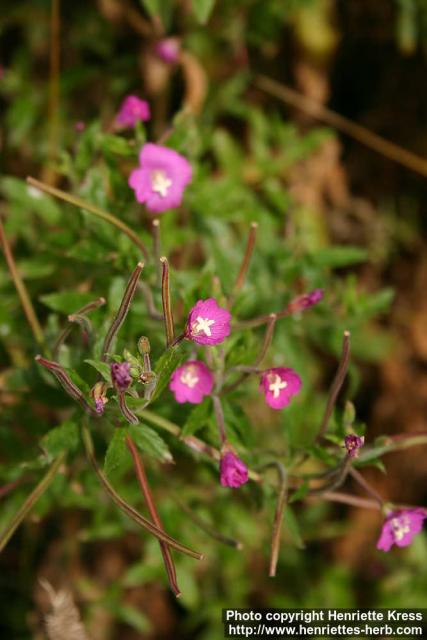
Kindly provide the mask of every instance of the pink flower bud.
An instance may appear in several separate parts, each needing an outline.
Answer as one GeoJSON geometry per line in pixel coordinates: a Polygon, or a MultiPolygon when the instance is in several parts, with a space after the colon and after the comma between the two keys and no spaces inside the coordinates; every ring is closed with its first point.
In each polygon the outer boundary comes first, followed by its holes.
{"type": "Polygon", "coordinates": [[[125,390],[131,385],[132,379],[130,373],[130,366],[128,362],[124,362],[120,363],[115,362],[111,364],[111,375],[112,381],[115,387],[121,391],[125,390]]]}
{"type": "Polygon", "coordinates": [[[228,451],[221,456],[220,465],[220,481],[222,486],[226,486],[234,488],[238,487],[248,481],[248,470],[245,464],[231,451],[228,451]]]}
{"type": "Polygon", "coordinates": [[[136,96],[130,95],[125,98],[122,103],[116,117],[116,122],[120,127],[129,128],[133,128],[138,121],[147,121],[151,118],[150,108],[148,102],[139,98],[136,96]]]}
{"type": "Polygon", "coordinates": [[[354,434],[350,434],[345,437],[345,447],[350,458],[354,458],[358,457],[359,451],[358,451],[364,444],[364,436],[358,436],[354,434]]]}

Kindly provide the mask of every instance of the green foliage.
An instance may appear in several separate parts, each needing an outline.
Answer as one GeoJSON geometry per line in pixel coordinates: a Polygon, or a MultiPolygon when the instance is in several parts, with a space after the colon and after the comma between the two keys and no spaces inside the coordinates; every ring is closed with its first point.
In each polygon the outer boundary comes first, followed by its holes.
{"type": "MultiPolygon", "coordinates": [[[[72,514],[79,523],[70,556],[79,548],[82,559],[111,541],[126,548],[128,565],[111,581],[75,586],[90,613],[98,606],[140,634],[150,633],[148,617],[127,599],[129,590],[167,584],[158,543],[111,505],[85,455],[79,434],[84,409],[62,390],[50,372],[33,363],[38,352],[59,362],[93,412],[96,382],[108,398],[103,416],[88,416],[95,445],[94,456],[119,495],[140,511],[145,510],[125,439],[131,436],[147,469],[147,476],[166,531],[206,555],[201,565],[174,552],[182,595],[180,612],[189,612],[182,635],[215,640],[222,634],[219,611],[224,606],[251,606],[264,587],[260,567],[267,567],[277,495],[276,484],[268,479],[231,491],[218,483],[218,452],[222,446],[210,396],[197,406],[177,403],[168,387],[172,373],[187,359],[201,359],[215,372],[229,442],[254,472],[276,459],[291,476],[283,526],[277,582],[269,581],[263,604],[270,606],[354,606],[358,592],[351,571],[332,560],[326,545],[348,532],[348,522],[324,501],[308,499],[316,482],[328,484],[344,458],[343,441],[347,433],[367,434],[367,443],[353,465],[384,470],[382,456],[407,445],[384,437],[372,441],[359,413],[365,391],[362,368],[388,356],[394,342],[383,317],[393,304],[394,292],[366,276],[378,258],[377,248],[349,233],[345,242],[338,241],[328,212],[302,202],[296,193],[294,176],[335,138],[334,131],[318,126],[298,127],[279,104],[265,100],[253,85],[253,70],[244,60],[271,64],[275,56],[282,65],[284,35],[313,10],[317,20],[322,10],[314,0],[193,0],[183,3],[166,0],[142,0],[133,7],[142,20],[136,26],[124,3],[77,3],[73,10],[63,6],[60,130],[57,153],[51,156],[47,82],[50,3],[36,3],[43,20],[35,21],[7,0],[11,22],[19,24],[18,45],[11,46],[0,87],[4,116],[1,191],[5,230],[46,337],[46,347],[35,344],[5,262],[0,259],[0,402],[5,398],[0,431],[2,502],[0,525],[3,531],[53,460],[66,451],[68,460],[14,540],[13,572],[19,574],[21,590],[29,596],[50,538],[61,534],[48,528],[72,514]],[[165,145],[188,157],[194,173],[181,207],[159,216],[161,253],[169,257],[172,307],[177,337],[184,332],[189,310],[200,299],[214,297],[232,312],[232,334],[217,349],[204,349],[186,339],[166,350],[160,285],[151,232],[152,216],[135,200],[127,181],[144,140],[157,141],[161,135],[165,145]],[[285,310],[296,296],[323,287],[324,299],[314,307],[277,320],[271,345],[258,368],[290,366],[302,376],[302,392],[280,413],[266,406],[257,373],[249,373],[235,389],[242,368],[255,364],[264,339],[266,324],[250,329],[243,323],[258,316],[285,310]],[[157,96],[147,77],[152,45],[160,35],[179,35],[183,49],[207,78],[207,93],[199,110],[188,107],[188,78],[179,65],[151,70],[157,80],[164,74],[167,89],[157,96]],[[139,287],[106,361],[102,360],[102,345],[123,297],[128,277],[141,257],[141,249],[120,230],[120,222],[129,226],[149,250],[139,287]],[[344,329],[351,332],[352,357],[349,374],[330,418],[325,441],[316,440],[340,356],[344,329]],[[63,190],[113,214],[118,226],[27,186],[26,173],[49,176],[63,190]],[[149,97],[154,119],[130,130],[117,130],[113,118],[124,95],[133,92],[149,97]],[[140,421],[130,426],[111,384],[110,362],[130,362],[133,383],[123,396],[127,407],[140,421]],[[73,323],[63,345],[53,354],[57,338],[69,325],[67,316],[103,295],[107,305],[88,313],[81,324],[73,323]],[[255,247],[242,288],[234,289],[246,247],[250,224],[259,223],[255,247]],[[150,339],[150,372],[136,348],[142,334],[150,339]],[[211,533],[241,541],[241,551],[220,542],[211,533]],[[141,23],[153,31],[141,46],[141,23]],[[83,132],[75,132],[74,121],[82,119],[86,125],[83,132]],[[137,59],[142,61],[145,82],[143,92],[137,59]],[[200,528],[188,513],[193,512],[207,526],[200,528]]],[[[399,598],[413,606],[425,590],[426,543],[421,538],[404,557],[384,560],[387,577],[371,587],[363,602],[394,606],[399,598]]],[[[400,45],[411,51],[424,28],[413,19],[421,9],[418,0],[399,1],[398,29],[400,45]]],[[[27,637],[28,601],[19,600],[8,637],[27,637]]],[[[1,25],[10,40],[16,38],[5,22],[1,25]]],[[[397,221],[386,220],[397,237],[397,221]]],[[[407,227],[405,242],[417,233],[407,227]]]]}

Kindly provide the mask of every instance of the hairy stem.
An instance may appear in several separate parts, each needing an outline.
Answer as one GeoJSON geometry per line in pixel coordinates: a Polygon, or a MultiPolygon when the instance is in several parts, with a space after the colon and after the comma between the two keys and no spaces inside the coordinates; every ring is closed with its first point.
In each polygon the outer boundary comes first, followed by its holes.
{"type": "Polygon", "coordinates": [[[95,457],[94,446],[91,436],[86,424],[82,424],[82,438],[87,456],[96,474],[102,485],[115,504],[134,521],[153,535],[178,551],[196,559],[202,559],[203,555],[188,548],[177,541],[140,514],[115,491],[98,465],[95,457]]]}
{"type": "Polygon", "coordinates": [[[271,546],[271,552],[269,570],[269,577],[275,577],[276,573],[280,544],[281,531],[283,519],[283,515],[287,499],[288,488],[286,471],[283,465],[278,460],[265,465],[265,468],[274,466],[278,472],[279,482],[279,488],[273,526],[271,546]]]}
{"type": "Polygon", "coordinates": [[[352,460],[350,457],[346,456],[341,462],[337,469],[333,469],[335,473],[331,474],[331,478],[328,483],[320,487],[310,489],[308,493],[311,495],[321,494],[327,491],[332,491],[340,487],[345,481],[347,476],[350,471],[352,460]]]}
{"type": "Polygon", "coordinates": [[[71,398],[80,404],[83,409],[92,416],[97,417],[98,415],[95,410],[87,401],[82,392],[72,381],[65,369],[60,364],[37,355],[34,360],[53,373],[62,387],[71,398]]]}
{"type": "Polygon", "coordinates": [[[52,352],[55,359],[61,346],[65,341],[68,337],[71,332],[76,317],[82,316],[91,311],[105,304],[106,300],[102,297],[101,297],[85,305],[72,314],[68,315],[68,320],[69,324],[63,329],[57,338],[54,344],[52,352]]]}
{"type": "Polygon", "coordinates": [[[337,372],[333,382],[331,386],[327,403],[324,415],[316,438],[316,442],[320,441],[326,433],[328,425],[330,419],[338,396],[346,376],[349,364],[350,356],[350,331],[345,331],[343,335],[343,341],[341,358],[337,372]]]}
{"type": "Polygon", "coordinates": [[[244,372],[235,382],[227,386],[223,389],[222,394],[228,393],[232,391],[238,387],[252,372],[258,372],[258,368],[265,356],[271,344],[272,339],[275,325],[277,318],[277,314],[270,314],[269,319],[262,346],[260,351],[256,359],[254,364],[249,370],[244,372]]]}
{"type": "Polygon", "coordinates": [[[218,395],[214,394],[216,395],[212,395],[213,404],[214,408],[214,412],[219,431],[220,437],[220,442],[222,447],[225,444],[227,440],[224,415],[221,401],[218,395]]]}
{"type": "MultiPolygon", "coordinates": [[[[246,248],[241,266],[233,288],[233,294],[234,294],[241,289],[244,283],[253,251],[255,243],[258,225],[256,222],[251,222],[246,248]]],[[[232,297],[230,300],[230,307],[232,304],[232,297]]]]}
{"type": "Polygon", "coordinates": [[[371,500],[348,494],[340,492],[330,491],[326,491],[320,495],[316,496],[307,496],[307,500],[310,501],[313,499],[321,499],[340,503],[361,508],[363,508],[379,510],[380,508],[376,500],[371,500]]]}
{"type": "MultiPolygon", "coordinates": [[[[216,461],[220,461],[220,454],[219,450],[194,436],[183,436],[179,426],[167,419],[147,409],[137,410],[136,413],[142,418],[173,435],[179,439],[180,441],[191,449],[199,453],[206,455],[216,461]]],[[[249,470],[249,478],[253,481],[261,484],[263,480],[260,474],[253,470],[249,470]]]]}
{"type": "MultiPolygon", "coordinates": [[[[131,454],[135,470],[140,487],[149,512],[152,520],[157,527],[163,530],[163,526],[153,499],[146,475],[144,466],[135,444],[130,435],[126,435],[126,443],[131,454]]],[[[177,581],[175,566],[171,551],[167,544],[159,540],[161,550],[166,570],[171,588],[178,598],[181,592],[178,586],[177,581]]]]}
{"type": "Polygon", "coordinates": [[[50,186],[32,177],[27,177],[27,182],[36,188],[47,193],[52,196],[69,203],[81,209],[85,210],[99,218],[111,224],[127,235],[134,244],[142,253],[147,260],[150,257],[146,247],[142,241],[134,231],[120,219],[94,205],[85,201],[80,198],[71,195],[59,189],[50,186]]]}
{"type": "Polygon", "coordinates": [[[122,414],[125,418],[130,424],[138,424],[139,420],[135,414],[130,410],[126,403],[125,392],[122,390],[118,390],[118,403],[122,414]]]}
{"type": "Polygon", "coordinates": [[[353,468],[350,468],[350,475],[355,479],[358,484],[364,488],[366,492],[372,496],[378,503],[382,507],[384,503],[383,499],[377,491],[368,483],[360,472],[353,468]]]}

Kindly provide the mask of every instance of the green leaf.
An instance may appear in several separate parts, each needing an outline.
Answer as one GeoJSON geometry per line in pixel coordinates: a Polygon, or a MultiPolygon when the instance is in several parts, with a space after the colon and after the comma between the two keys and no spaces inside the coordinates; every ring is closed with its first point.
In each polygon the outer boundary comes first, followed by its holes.
{"type": "Polygon", "coordinates": [[[355,420],[356,414],[354,404],[350,401],[346,401],[345,407],[343,415],[343,425],[345,429],[346,430],[350,430],[355,420]]]}
{"type": "Polygon", "coordinates": [[[104,464],[104,472],[109,479],[114,474],[119,473],[127,467],[129,460],[129,453],[126,446],[125,439],[127,432],[127,428],[115,428],[113,435],[106,452],[104,464]]]}
{"type": "Polygon", "coordinates": [[[86,359],[83,361],[88,364],[97,370],[102,376],[106,382],[111,382],[111,373],[110,366],[106,363],[98,360],[86,359]]]}
{"type": "Polygon", "coordinates": [[[167,385],[173,372],[181,363],[184,359],[185,355],[181,349],[180,351],[180,345],[169,348],[160,358],[157,363],[155,371],[157,378],[157,383],[150,401],[152,402],[157,399],[163,391],[167,385]]]}
{"type": "Polygon", "coordinates": [[[306,481],[290,496],[289,500],[289,504],[295,502],[304,498],[307,493],[308,492],[310,487],[308,482],[306,481]]]}
{"type": "Polygon", "coordinates": [[[193,12],[200,24],[206,24],[213,10],[215,4],[215,0],[192,0],[192,6],[193,12]]]}
{"type": "Polygon", "coordinates": [[[119,136],[109,134],[104,136],[103,144],[103,148],[105,152],[124,157],[132,157],[136,156],[136,152],[135,147],[131,145],[129,141],[119,136]]]}
{"type": "Polygon", "coordinates": [[[182,431],[182,437],[195,434],[198,431],[204,427],[206,423],[209,418],[211,410],[211,403],[210,398],[205,398],[205,400],[195,408],[191,411],[186,421],[183,426],[182,431]]]}
{"type": "Polygon", "coordinates": [[[67,421],[62,424],[52,429],[43,436],[40,443],[42,448],[47,452],[48,456],[52,459],[56,458],[61,451],[71,452],[77,449],[79,444],[79,434],[77,425],[71,421],[67,421]]]}
{"type": "Polygon", "coordinates": [[[165,441],[159,436],[157,432],[144,424],[131,425],[129,432],[137,447],[149,455],[158,460],[169,463],[173,462],[173,457],[165,441]]]}
{"type": "Polygon", "coordinates": [[[303,540],[301,534],[298,522],[296,517],[293,511],[289,505],[287,505],[284,511],[284,518],[287,528],[294,543],[296,547],[300,549],[304,549],[305,545],[303,540]]]}
{"type": "Polygon", "coordinates": [[[116,610],[117,618],[121,621],[134,628],[138,633],[145,634],[151,631],[151,627],[150,623],[145,615],[138,610],[137,608],[130,605],[120,605],[116,610]]]}
{"type": "Polygon", "coordinates": [[[46,306],[55,311],[66,314],[70,314],[76,311],[94,299],[95,295],[88,293],[82,293],[71,291],[73,292],[65,292],[46,294],[40,296],[40,299],[46,306]]]}
{"type": "Polygon", "coordinates": [[[335,246],[321,249],[311,256],[313,263],[319,266],[335,268],[344,267],[366,261],[368,257],[368,252],[364,249],[359,247],[343,246],[335,246]]]}

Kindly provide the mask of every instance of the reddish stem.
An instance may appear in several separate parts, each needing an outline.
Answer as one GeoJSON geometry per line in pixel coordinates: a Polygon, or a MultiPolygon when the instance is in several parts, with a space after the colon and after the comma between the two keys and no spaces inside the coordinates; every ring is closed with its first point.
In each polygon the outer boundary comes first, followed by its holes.
{"type": "MultiPolygon", "coordinates": [[[[127,434],[126,442],[132,457],[136,474],[149,512],[153,522],[158,528],[164,530],[163,526],[155,505],[148,482],[142,460],[131,437],[127,434]]],[[[178,598],[181,593],[177,583],[176,572],[174,562],[170,548],[165,542],[159,540],[160,547],[171,588],[178,598]]]]}

